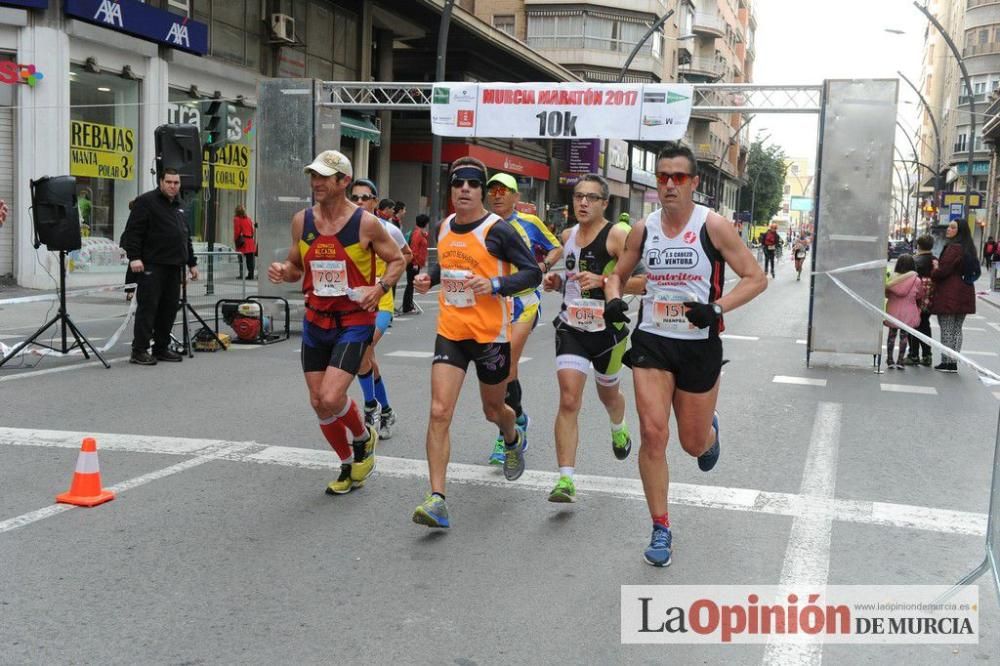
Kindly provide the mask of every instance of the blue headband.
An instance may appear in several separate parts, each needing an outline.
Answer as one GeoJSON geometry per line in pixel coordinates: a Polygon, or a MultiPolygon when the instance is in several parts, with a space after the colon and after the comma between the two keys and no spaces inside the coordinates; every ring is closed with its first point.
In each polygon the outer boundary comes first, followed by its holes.
{"type": "Polygon", "coordinates": [[[483,182],[486,180],[486,176],[485,172],[476,166],[468,165],[463,165],[451,173],[451,179],[463,179],[467,180],[472,179],[477,179],[483,182]]]}

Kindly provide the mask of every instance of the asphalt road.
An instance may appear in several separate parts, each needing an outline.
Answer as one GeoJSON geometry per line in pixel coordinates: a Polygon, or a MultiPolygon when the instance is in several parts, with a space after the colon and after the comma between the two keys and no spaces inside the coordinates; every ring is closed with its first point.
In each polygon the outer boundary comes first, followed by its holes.
{"type": "MultiPolygon", "coordinates": [[[[924,368],[874,375],[867,357],[827,367],[804,367],[809,282],[797,282],[786,260],[765,295],[727,316],[726,365],[720,398],[723,450],[719,466],[707,475],[670,439],[674,564],[661,571],[641,561],[650,526],[633,455],[622,463],[612,457],[606,416],[590,387],[581,420],[579,502],[567,507],[545,501],[557,472],[551,431],[558,402],[551,324],[556,299],[545,296],[543,323],[530,338],[521,370],[525,404],[532,418],[527,474],[514,484],[485,464],[495,433],[482,417],[476,389],[467,381],[452,432],[453,452],[448,499],[453,529],[434,533],[409,521],[427,488],[424,442],[436,305],[424,297],[425,314],[398,319],[378,349],[391,400],[400,418],[395,436],[380,446],[379,470],[364,489],[335,498],[322,492],[338,468],[310,411],[298,361],[299,336],[275,345],[242,347],[146,369],[126,363],[130,330],[107,353],[111,370],[79,359],[27,356],[0,369],[0,663],[326,663],[487,664],[501,663],[980,664],[1000,660],[999,598],[988,577],[979,580],[981,638],[977,645],[804,646],[784,652],[761,645],[622,645],[620,638],[621,585],[947,585],[983,560],[991,464],[1000,400],[968,370],[949,376],[924,368]],[[120,490],[117,500],[93,509],[53,509],[54,494],[66,491],[82,435],[97,436],[104,484],[120,490]]],[[[966,323],[964,348],[990,369],[1000,370],[1000,310],[984,304],[966,323]]],[[[117,297],[83,298],[69,306],[79,326],[101,346],[122,321],[124,303],[117,297]]],[[[10,345],[42,324],[49,304],[0,305],[0,342],[10,345]]],[[[629,424],[638,432],[630,377],[625,373],[629,424]]]]}

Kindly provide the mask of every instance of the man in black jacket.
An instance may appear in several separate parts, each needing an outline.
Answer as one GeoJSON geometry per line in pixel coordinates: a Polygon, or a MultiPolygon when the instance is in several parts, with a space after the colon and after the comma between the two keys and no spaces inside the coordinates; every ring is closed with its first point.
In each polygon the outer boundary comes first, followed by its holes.
{"type": "Polygon", "coordinates": [[[158,189],[145,193],[135,200],[121,239],[121,245],[128,257],[131,271],[142,274],[137,295],[138,301],[130,362],[142,365],[155,365],[157,360],[179,362],[183,357],[169,349],[170,335],[178,308],[183,266],[188,266],[191,280],[197,280],[198,272],[186,221],[179,199],[180,177],[175,169],[164,169],[158,189]],[[153,354],[148,351],[151,338],[153,342],[153,354]]]}
{"type": "MultiPolygon", "coordinates": [[[[931,331],[929,307],[932,294],[933,285],[929,277],[936,264],[936,259],[932,253],[934,242],[933,236],[923,235],[916,239],[917,252],[914,256],[914,262],[918,276],[922,279],[925,289],[925,295],[920,303],[921,317],[917,330],[928,337],[932,335],[931,331]]],[[[908,356],[903,365],[923,365],[930,368],[932,362],[931,346],[913,338],[911,344],[908,356]]]]}

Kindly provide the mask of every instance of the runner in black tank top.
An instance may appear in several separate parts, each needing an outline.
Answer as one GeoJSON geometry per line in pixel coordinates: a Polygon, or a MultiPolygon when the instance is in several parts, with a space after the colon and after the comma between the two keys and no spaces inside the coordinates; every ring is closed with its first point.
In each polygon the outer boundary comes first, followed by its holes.
{"type": "MultiPolygon", "coordinates": [[[[555,330],[557,375],[560,389],[560,405],[555,427],[556,448],[560,479],[548,497],[551,502],[574,502],[576,497],[574,480],[576,451],[578,446],[578,418],[587,377],[593,365],[598,395],[608,414],[611,425],[612,452],[617,459],[625,460],[631,448],[631,439],[625,421],[625,399],[619,388],[622,360],[627,344],[628,331],[623,322],[607,326],[603,318],[604,298],[604,282],[614,269],[629,232],[629,225],[611,224],[604,218],[609,193],[606,181],[598,175],[586,174],[574,189],[574,211],[579,224],[563,233],[565,274],[549,273],[544,284],[547,291],[559,289],[564,294],[561,310],[554,322],[555,330]],[[586,244],[581,247],[581,235],[586,244]]],[[[642,278],[637,278],[633,285],[636,294],[641,288],[642,278]]]]}

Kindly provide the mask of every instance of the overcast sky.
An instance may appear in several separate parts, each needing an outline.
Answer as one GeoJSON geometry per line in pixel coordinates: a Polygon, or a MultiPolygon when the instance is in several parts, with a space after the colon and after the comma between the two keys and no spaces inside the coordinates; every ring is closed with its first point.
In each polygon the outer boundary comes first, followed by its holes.
{"type": "MultiPolygon", "coordinates": [[[[901,71],[918,86],[924,33],[928,21],[910,0],[753,0],[758,26],[756,34],[756,57],[753,84],[821,84],[824,79],[845,78],[898,78],[897,71],[901,71]],[[885,28],[905,31],[903,35],[887,33],[885,28]]],[[[768,142],[783,146],[788,157],[805,157],[814,162],[816,150],[816,130],[818,119],[816,114],[757,115],[750,125],[751,136],[772,134],[768,142]]],[[[907,83],[899,81],[900,114],[904,126],[915,130],[919,102],[907,83]]]]}

